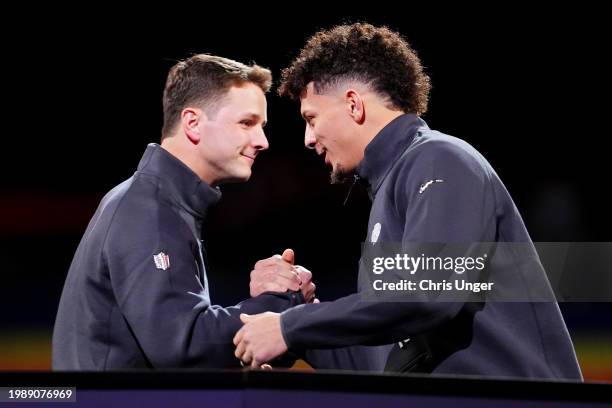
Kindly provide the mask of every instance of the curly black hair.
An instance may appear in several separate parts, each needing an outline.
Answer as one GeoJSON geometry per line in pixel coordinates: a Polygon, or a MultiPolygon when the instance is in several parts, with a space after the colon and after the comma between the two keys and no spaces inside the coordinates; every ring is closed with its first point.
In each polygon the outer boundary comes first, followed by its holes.
{"type": "Polygon", "coordinates": [[[349,25],[340,25],[324,31],[320,31],[313,35],[290,66],[282,71],[281,83],[278,91],[281,96],[287,96],[297,101],[309,82],[314,82],[315,90],[319,93],[345,79],[355,79],[370,85],[376,92],[388,99],[392,108],[420,115],[427,111],[429,92],[431,87],[428,75],[423,72],[423,68],[417,54],[399,34],[386,27],[377,27],[363,22],[349,25]]]}

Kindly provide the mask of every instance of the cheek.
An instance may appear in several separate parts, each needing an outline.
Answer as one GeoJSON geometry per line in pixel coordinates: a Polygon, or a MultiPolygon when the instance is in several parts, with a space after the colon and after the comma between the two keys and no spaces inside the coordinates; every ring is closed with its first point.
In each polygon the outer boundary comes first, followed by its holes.
{"type": "Polygon", "coordinates": [[[228,131],[226,135],[227,144],[235,147],[239,147],[243,146],[249,142],[250,138],[250,129],[246,129],[237,126],[228,131]]]}
{"type": "Polygon", "coordinates": [[[336,143],[341,143],[344,138],[350,123],[347,123],[345,116],[347,115],[342,115],[336,112],[332,112],[330,115],[326,116],[323,122],[321,122],[322,128],[322,132],[324,132],[327,139],[336,143]]]}
{"type": "Polygon", "coordinates": [[[328,121],[320,121],[315,124],[315,128],[313,130],[317,140],[325,145],[330,142],[334,140],[334,128],[333,124],[328,121]]]}
{"type": "Polygon", "coordinates": [[[340,124],[331,122],[333,123],[327,123],[325,130],[326,139],[327,145],[331,148],[336,149],[334,150],[342,149],[344,138],[344,128],[340,124]]]}
{"type": "Polygon", "coordinates": [[[248,140],[248,135],[247,137],[246,132],[241,129],[229,128],[222,128],[217,131],[214,138],[214,144],[216,147],[225,151],[235,150],[239,147],[243,145],[245,140],[248,140]]]}

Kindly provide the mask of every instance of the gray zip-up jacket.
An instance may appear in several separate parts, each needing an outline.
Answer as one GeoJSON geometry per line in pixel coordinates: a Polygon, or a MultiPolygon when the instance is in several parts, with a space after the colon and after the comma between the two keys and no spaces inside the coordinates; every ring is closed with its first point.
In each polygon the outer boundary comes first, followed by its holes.
{"type": "Polygon", "coordinates": [[[114,188],[103,199],[88,226],[71,264],[61,298],[54,329],[52,347],[53,370],[114,370],[144,368],[186,368],[190,367],[217,368],[241,367],[234,355],[233,337],[242,325],[239,313],[253,314],[268,311],[279,312],[304,301],[300,293],[275,294],[266,293],[231,307],[223,307],[211,304],[204,260],[200,228],[208,208],[220,199],[220,191],[209,186],[181,162],[158,145],[149,144],[133,177],[114,188]]]}
{"type": "MultiPolygon", "coordinates": [[[[369,369],[401,371],[517,377],[581,379],[581,374],[569,335],[556,302],[366,302],[361,294],[357,293],[331,302],[298,306],[281,313],[281,324],[284,337],[290,350],[300,352],[309,349],[326,349],[357,345],[385,345],[411,338],[389,352],[390,346],[372,348],[342,349],[332,352],[318,351],[310,354],[314,365],[325,367],[324,358],[335,363],[327,368],[349,367],[359,365],[369,369]]],[[[405,114],[392,121],[366,147],[364,159],[357,168],[358,175],[366,182],[373,202],[369,220],[367,241],[416,243],[517,242],[532,244],[518,211],[502,182],[485,158],[466,142],[429,129],[423,120],[412,114],[405,114]]],[[[521,273],[516,270],[488,270],[493,274],[521,273]]],[[[533,277],[548,291],[546,276],[533,277]]]]}

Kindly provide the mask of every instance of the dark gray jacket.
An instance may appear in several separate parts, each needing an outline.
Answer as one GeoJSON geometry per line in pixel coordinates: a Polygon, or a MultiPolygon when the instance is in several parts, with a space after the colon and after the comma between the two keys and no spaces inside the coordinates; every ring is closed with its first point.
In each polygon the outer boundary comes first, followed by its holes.
{"type": "MultiPolygon", "coordinates": [[[[321,367],[334,356],[336,367],[351,367],[360,359],[365,368],[376,370],[388,369],[402,371],[539,378],[560,378],[581,379],[581,374],[569,335],[556,302],[368,302],[358,293],[334,301],[311,305],[302,305],[283,312],[281,320],[283,333],[290,349],[297,352],[314,348],[335,348],[354,345],[384,345],[410,338],[400,351],[396,345],[388,361],[389,346],[369,349],[363,347],[353,354],[350,349],[311,353],[314,364],[321,367]]],[[[405,114],[392,121],[369,144],[357,171],[362,180],[366,182],[373,201],[369,221],[367,242],[371,242],[374,229],[377,242],[520,242],[532,244],[520,215],[504,185],[484,157],[464,141],[429,129],[423,120],[412,114],[405,114]],[[430,184],[422,188],[430,180],[444,180],[430,184]]],[[[546,276],[535,277],[548,289],[546,276]]],[[[500,273],[519,273],[516,269],[500,273]]]]}
{"type": "Polygon", "coordinates": [[[233,336],[242,325],[239,319],[239,313],[279,312],[304,301],[300,293],[266,294],[246,300],[238,305],[226,308],[211,304],[202,249],[200,226],[208,208],[220,199],[221,192],[207,185],[186,166],[158,145],[149,144],[133,177],[114,188],[103,199],[88,226],[71,264],[61,298],[53,333],[52,362],[54,370],[109,370],[143,368],[174,368],[197,367],[216,368],[239,367],[239,362],[234,356],[233,336]]]}

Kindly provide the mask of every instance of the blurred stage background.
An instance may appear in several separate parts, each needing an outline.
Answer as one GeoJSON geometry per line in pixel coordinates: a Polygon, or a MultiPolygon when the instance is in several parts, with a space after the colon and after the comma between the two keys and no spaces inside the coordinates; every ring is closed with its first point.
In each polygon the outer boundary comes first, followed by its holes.
{"type": "MultiPolygon", "coordinates": [[[[341,22],[365,21],[399,30],[418,52],[433,83],[429,112],[424,116],[430,127],[467,140],[485,155],[505,183],[522,214],[534,241],[612,241],[608,191],[610,184],[605,128],[598,124],[606,106],[597,99],[605,87],[597,76],[606,71],[598,52],[603,32],[593,13],[564,10],[539,14],[530,10],[491,10],[485,19],[477,9],[470,18],[443,19],[430,11],[364,13],[350,16],[304,9],[296,4],[295,9],[256,13],[238,6],[226,15],[200,8],[152,21],[140,16],[93,11],[78,18],[36,18],[5,33],[4,94],[11,107],[5,109],[0,210],[0,247],[2,278],[0,298],[0,370],[48,370],[50,366],[50,340],[58,302],[70,261],[91,215],[105,192],[132,174],[148,142],[158,142],[161,125],[161,95],[167,70],[178,60],[203,51],[270,67],[278,84],[280,69],[287,65],[313,32],[341,22]]],[[[356,188],[345,207],[342,203],[349,186],[329,186],[328,171],[319,157],[303,148],[303,124],[297,104],[278,98],[273,90],[268,99],[269,124],[266,131],[272,148],[257,160],[250,183],[222,187],[223,198],[206,225],[211,290],[214,303],[230,306],[247,297],[249,273],[254,262],[290,247],[296,251],[297,261],[313,271],[320,300],[330,300],[352,292],[356,283],[356,265],[367,222],[369,201],[364,190],[356,188]]],[[[567,303],[561,305],[586,379],[612,380],[612,306],[608,303],[567,303]]]]}

